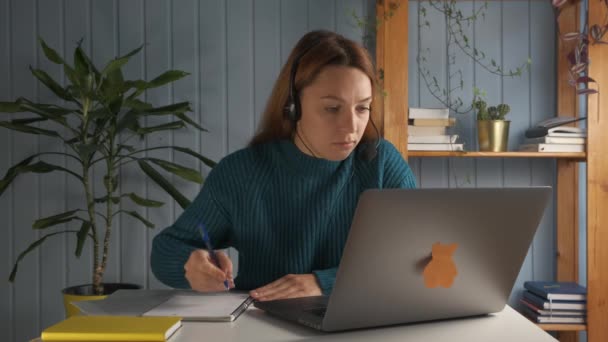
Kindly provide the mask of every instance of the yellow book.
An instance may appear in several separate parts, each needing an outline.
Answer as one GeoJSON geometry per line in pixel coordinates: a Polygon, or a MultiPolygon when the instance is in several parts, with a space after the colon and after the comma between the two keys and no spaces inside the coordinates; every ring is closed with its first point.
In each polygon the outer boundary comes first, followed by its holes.
{"type": "Polygon", "coordinates": [[[181,325],[181,318],[177,317],[146,317],[124,316],[73,316],[46,329],[42,333],[42,341],[134,341],[149,342],[166,341],[181,325]]]}

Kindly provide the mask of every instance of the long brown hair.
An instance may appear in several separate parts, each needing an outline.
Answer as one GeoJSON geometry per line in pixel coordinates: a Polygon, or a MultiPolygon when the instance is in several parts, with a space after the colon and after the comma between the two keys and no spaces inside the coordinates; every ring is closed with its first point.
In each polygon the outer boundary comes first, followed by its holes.
{"type": "MultiPolygon", "coordinates": [[[[302,89],[311,84],[324,67],[331,65],[336,65],[352,67],[359,69],[369,77],[372,87],[372,95],[376,88],[373,62],[367,50],[360,44],[331,31],[319,30],[310,32],[302,37],[291,52],[287,62],[283,66],[275,83],[264,112],[261,123],[255,135],[250,142],[250,146],[280,139],[287,139],[292,137],[294,126],[293,122],[283,113],[289,97],[290,75],[294,60],[299,57],[294,83],[296,92],[295,96],[299,96],[302,89]]],[[[369,122],[362,138],[362,142],[372,141],[378,138],[371,124],[369,122]]],[[[370,113],[370,121],[375,117],[373,109],[370,113]]]]}

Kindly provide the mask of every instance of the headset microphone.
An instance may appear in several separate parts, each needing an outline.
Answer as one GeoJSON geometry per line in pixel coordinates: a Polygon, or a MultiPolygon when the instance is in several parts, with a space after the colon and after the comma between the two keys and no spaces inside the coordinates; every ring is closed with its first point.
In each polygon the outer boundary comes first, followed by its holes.
{"type": "Polygon", "coordinates": [[[380,134],[378,129],[371,118],[370,118],[369,122],[370,122],[375,131],[376,135],[377,138],[373,142],[367,143],[365,147],[364,145],[362,152],[364,160],[370,161],[374,159],[377,155],[377,150],[380,143],[380,134]]]}

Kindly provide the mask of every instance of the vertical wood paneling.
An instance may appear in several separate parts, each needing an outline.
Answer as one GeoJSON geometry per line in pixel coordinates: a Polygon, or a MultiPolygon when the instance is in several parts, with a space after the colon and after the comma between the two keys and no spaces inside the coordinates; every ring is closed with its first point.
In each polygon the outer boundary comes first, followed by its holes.
{"type": "Polygon", "coordinates": [[[254,44],[254,51],[253,55],[254,65],[253,75],[255,84],[254,89],[254,119],[255,127],[258,127],[264,110],[266,105],[266,100],[270,96],[274,82],[280,71],[281,66],[280,57],[280,31],[279,0],[273,0],[271,1],[258,1],[254,2],[254,36],[253,40],[254,44]]]}
{"type": "MultiPolygon", "coordinates": [[[[121,244],[111,248],[119,248],[122,259],[120,270],[119,279],[123,282],[145,285],[148,277],[147,268],[141,265],[149,265],[148,258],[149,251],[147,243],[134,243],[147,241],[148,235],[147,228],[139,221],[128,215],[120,215],[114,219],[114,234],[120,237],[121,244]]],[[[144,0],[118,1],[118,19],[118,47],[118,55],[123,55],[144,44],[144,0]]],[[[147,198],[145,176],[135,163],[130,163],[121,169],[120,174],[121,185],[119,189],[120,193],[134,193],[142,197],[147,198]]],[[[145,48],[132,58],[123,68],[124,79],[143,79],[145,75],[145,48]]],[[[136,205],[125,198],[117,209],[137,212],[144,217],[148,216],[146,209],[136,205]]],[[[120,139],[127,139],[130,134],[122,134],[120,139]]],[[[153,207],[152,211],[157,209],[153,207]]]]}
{"type": "Polygon", "coordinates": [[[308,9],[307,2],[299,0],[280,0],[280,9],[281,23],[280,32],[281,36],[280,45],[281,54],[280,56],[281,64],[285,63],[288,57],[290,52],[302,35],[304,35],[307,31],[308,24],[307,11],[308,9]]]}
{"type": "MultiPolygon", "coordinates": [[[[0,264],[0,308],[0,331],[5,332],[6,340],[14,341],[14,327],[15,323],[14,316],[14,285],[6,281],[11,271],[16,253],[13,243],[13,227],[14,223],[13,212],[13,190],[9,187],[0,198],[0,215],[4,218],[0,231],[0,260],[4,260],[0,264]]],[[[11,44],[12,28],[11,2],[7,0],[0,0],[0,47],[0,75],[6,75],[0,79],[0,100],[8,100],[13,98],[12,82],[13,76],[11,44]]],[[[7,130],[0,133],[0,177],[4,177],[5,173],[13,165],[12,148],[13,132],[7,130]]],[[[4,120],[6,115],[2,114],[4,120]]]]}
{"type": "MultiPolygon", "coordinates": [[[[419,33],[421,42],[419,46],[421,53],[421,59],[426,58],[426,62],[423,62],[428,70],[435,76],[440,87],[446,88],[447,80],[446,28],[445,21],[443,14],[431,9],[428,3],[423,2],[419,6],[425,7],[427,11],[426,17],[420,16],[419,21],[429,20],[430,26],[422,26],[419,33]]],[[[420,181],[419,185],[422,187],[448,187],[448,160],[443,158],[427,158],[420,161],[421,166],[420,171],[420,181]]],[[[419,105],[423,107],[442,107],[442,104],[435,98],[424,84],[424,80],[421,77],[420,84],[420,101],[419,105]]]]}
{"type": "MultiPolygon", "coordinates": [[[[61,296],[57,296],[57,289],[65,287],[66,283],[64,277],[66,273],[67,235],[58,235],[47,239],[40,249],[40,282],[45,286],[41,286],[40,293],[41,299],[39,311],[42,329],[56,323],[64,313],[61,296]]],[[[62,1],[58,0],[37,2],[38,22],[38,34],[46,43],[57,51],[61,51],[63,46],[63,33],[62,29],[63,13],[62,1]]],[[[39,188],[40,198],[40,217],[46,217],[67,211],[64,200],[57,200],[57,195],[64,197],[67,174],[63,172],[55,172],[42,176],[39,188]]],[[[46,71],[54,79],[61,84],[65,81],[62,67],[51,62],[46,58],[39,44],[37,46],[38,67],[46,71]]],[[[40,151],[59,152],[66,152],[63,143],[58,139],[44,136],[40,136],[40,151]]],[[[62,105],[55,95],[44,86],[39,83],[39,98],[41,102],[62,105]]],[[[42,157],[43,161],[65,167],[65,158],[55,155],[42,157]]],[[[44,128],[64,133],[64,129],[55,123],[47,122],[40,125],[44,128]]],[[[52,230],[65,230],[66,225],[57,225],[52,230]]]]}
{"type": "MultiPolygon", "coordinates": [[[[336,0],[307,0],[308,7],[307,11],[308,15],[308,26],[307,24],[309,30],[323,29],[330,30],[336,30],[336,0]]],[[[360,16],[362,15],[361,11],[356,13],[360,16]]]]}
{"type": "MultiPolygon", "coordinates": [[[[199,65],[198,44],[198,33],[196,29],[198,19],[197,0],[174,0],[171,13],[173,17],[171,23],[172,58],[173,64],[171,68],[181,70],[191,74],[172,84],[173,103],[189,101],[194,112],[186,114],[199,122],[199,103],[197,95],[199,65]]],[[[190,148],[199,153],[200,132],[193,128],[188,128],[177,132],[172,132],[174,145],[190,148]]],[[[186,198],[194,198],[198,192],[198,186],[191,186],[194,184],[179,177],[174,177],[174,183],[186,198]]],[[[191,156],[176,152],[173,155],[173,161],[190,168],[199,169],[199,161],[191,156]]],[[[174,205],[176,217],[184,211],[176,202],[174,205]]],[[[171,121],[176,119],[170,116],[171,121]]]]}
{"type": "Polygon", "coordinates": [[[228,140],[228,152],[233,152],[246,146],[254,131],[253,98],[253,61],[251,57],[253,53],[253,15],[252,1],[246,0],[228,0],[227,5],[227,13],[231,13],[227,19],[227,85],[229,90],[227,100],[228,140]]]}
{"type": "MultiPolygon", "coordinates": [[[[352,16],[352,12],[358,13],[361,17],[365,18],[367,15],[366,10],[368,9],[364,5],[364,0],[334,0],[336,1],[335,5],[336,31],[348,38],[363,44],[361,30],[354,23],[352,16]]],[[[329,2],[326,7],[331,8],[329,2]]]]}
{"type": "MultiPolygon", "coordinates": [[[[13,92],[30,99],[37,100],[37,83],[29,71],[29,66],[37,67],[36,37],[37,29],[36,20],[37,14],[34,0],[12,2],[11,18],[21,18],[11,22],[11,46],[12,60],[11,67],[14,72],[14,77],[12,81],[13,92]]],[[[15,339],[19,341],[29,340],[34,337],[34,331],[39,330],[40,326],[39,316],[36,311],[40,305],[39,251],[35,251],[20,262],[20,270],[15,281],[14,301],[15,339]]],[[[13,244],[16,253],[20,253],[29,246],[32,241],[38,237],[39,233],[31,229],[33,220],[39,216],[39,186],[38,177],[33,174],[27,174],[16,178],[12,185],[14,218],[13,227],[13,244]]],[[[38,136],[21,133],[14,133],[12,142],[13,150],[13,161],[18,162],[38,151],[38,136]]]]}
{"type": "MultiPolygon", "coordinates": [[[[173,67],[170,60],[172,55],[171,40],[171,2],[162,0],[144,1],[145,28],[144,33],[144,40],[146,44],[145,59],[145,80],[151,80],[173,67]]],[[[151,181],[146,181],[148,198],[165,202],[165,206],[148,211],[148,219],[159,228],[152,231],[149,235],[148,245],[150,246],[151,240],[161,229],[172,224],[175,218],[173,209],[174,201],[155,183],[151,181]]],[[[145,94],[145,100],[155,106],[168,105],[172,99],[170,86],[162,87],[148,90],[145,94]]],[[[150,148],[171,145],[171,133],[159,132],[146,140],[145,147],[150,148]]],[[[147,152],[145,156],[172,160],[172,151],[165,149],[159,149],[147,152]]],[[[163,124],[170,121],[169,117],[151,116],[146,119],[146,125],[150,126],[163,124]]],[[[148,285],[152,288],[160,288],[165,287],[148,271],[148,285]]],[[[164,173],[168,180],[172,177],[164,173]]]]}

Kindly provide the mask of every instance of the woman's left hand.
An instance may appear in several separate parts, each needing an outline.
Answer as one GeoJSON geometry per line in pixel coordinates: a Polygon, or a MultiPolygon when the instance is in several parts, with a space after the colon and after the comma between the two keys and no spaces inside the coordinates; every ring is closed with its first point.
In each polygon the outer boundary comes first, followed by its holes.
{"type": "Polygon", "coordinates": [[[314,274],[289,274],[271,283],[259,288],[250,291],[250,295],[255,299],[259,301],[266,301],[271,300],[293,298],[311,296],[317,296],[322,294],[321,290],[314,274]]]}

